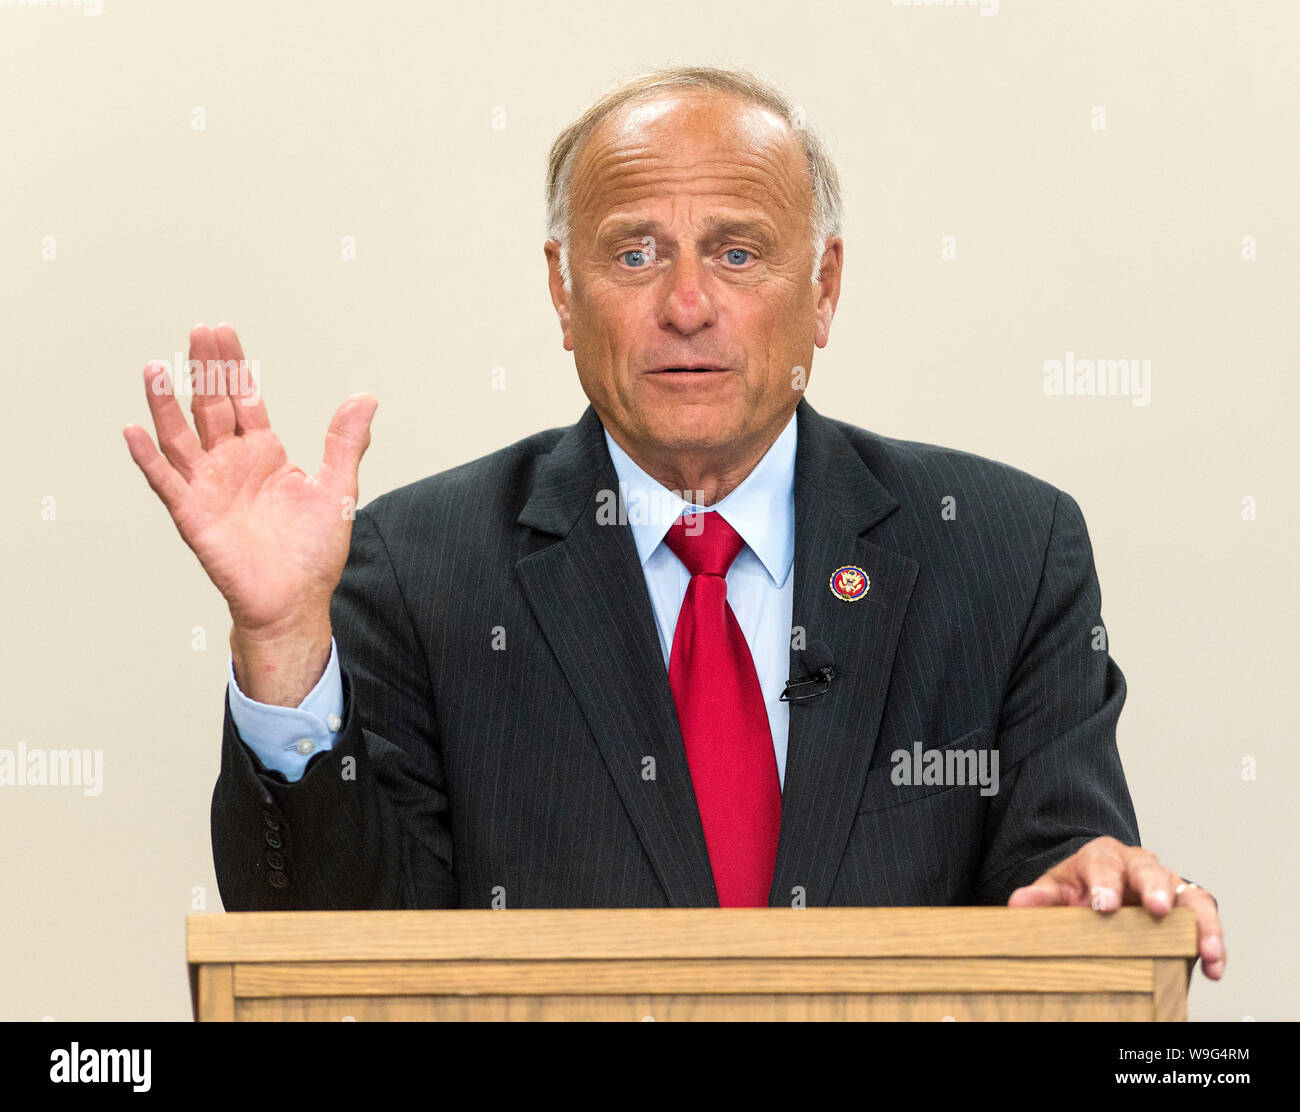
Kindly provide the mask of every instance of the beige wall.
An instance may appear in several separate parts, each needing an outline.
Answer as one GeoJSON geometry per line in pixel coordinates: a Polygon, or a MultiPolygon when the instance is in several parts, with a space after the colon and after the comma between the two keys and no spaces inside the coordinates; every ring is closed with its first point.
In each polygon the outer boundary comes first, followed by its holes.
{"type": "Polygon", "coordinates": [[[102,749],[103,789],[0,787],[0,1019],[186,1018],[182,923],[200,891],[218,908],[207,827],[226,672],[226,610],[130,461],[120,429],[147,417],[138,377],[146,359],[172,356],[194,321],[233,321],[260,368],[272,419],[296,461],[314,471],[328,414],[346,394],[368,389],[382,401],[362,476],[362,499],[580,415],[583,399],[545,292],[541,193],[545,154],[555,133],[615,77],[671,61],[747,65],[788,89],[833,146],[847,194],[846,284],[829,349],[818,353],[809,398],[822,412],[892,435],[949,444],[1008,461],[1065,488],[1082,504],[1094,541],[1113,653],[1131,684],[1119,738],[1146,845],[1218,894],[1227,924],[1227,980],[1193,988],[1192,1017],[1297,1017],[1295,828],[1297,771],[1296,376],[1299,7],[1290,2],[1003,1],[997,14],[890,4],[569,0],[563,6],[103,1],[102,14],[0,5],[0,335],[8,415],[1,444],[9,516],[2,548],[4,747],[102,749]],[[1075,357],[1150,359],[1151,400],[1045,396],[1043,363],[1075,357]],[[356,236],[356,261],[340,261],[342,236],[356,236]],[[956,237],[956,260],[941,260],[941,236],[956,237]],[[492,390],[492,367],[505,367],[507,390],[492,390]],[[1258,258],[1242,260],[1242,237],[1254,236],[1258,258]]]}

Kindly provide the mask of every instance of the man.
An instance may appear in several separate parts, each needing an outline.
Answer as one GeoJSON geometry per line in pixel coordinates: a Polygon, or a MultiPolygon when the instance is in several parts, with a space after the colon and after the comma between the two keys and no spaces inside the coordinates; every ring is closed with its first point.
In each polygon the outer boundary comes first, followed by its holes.
{"type": "MultiPolygon", "coordinates": [[[[230,606],[232,668],[212,826],[218,880],[226,908],[968,904],[1195,908],[1206,975],[1221,978],[1225,953],[1214,899],[1143,851],[1114,740],[1125,680],[1097,639],[1101,598],[1081,511],[1068,495],[1015,469],[959,451],[893,440],[822,417],[802,397],[815,347],[826,346],[843,274],[838,185],[828,154],[779,93],[742,73],[683,68],[652,73],[613,90],[556,140],[548,176],[550,293],[590,407],[580,420],[388,494],[352,515],[375,399],[360,394],[341,405],[328,430],[322,469],[312,478],[290,464],[248,385],[195,393],[191,432],[159,366],[146,367],[146,392],[163,454],[138,425],[125,430],[131,453],[230,606]]],[[[190,360],[242,361],[233,329],[196,327],[190,360]]]]}

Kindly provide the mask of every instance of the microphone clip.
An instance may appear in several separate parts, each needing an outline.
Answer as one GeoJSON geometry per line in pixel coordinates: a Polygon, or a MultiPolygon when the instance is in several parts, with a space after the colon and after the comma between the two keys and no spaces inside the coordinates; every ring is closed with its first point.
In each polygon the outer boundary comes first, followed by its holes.
{"type": "Polygon", "coordinates": [[[784,692],[779,696],[779,701],[793,702],[804,701],[826,694],[835,675],[834,667],[826,664],[810,676],[799,680],[786,680],[784,692]],[[806,690],[799,694],[795,692],[812,687],[816,690],[806,690]]]}

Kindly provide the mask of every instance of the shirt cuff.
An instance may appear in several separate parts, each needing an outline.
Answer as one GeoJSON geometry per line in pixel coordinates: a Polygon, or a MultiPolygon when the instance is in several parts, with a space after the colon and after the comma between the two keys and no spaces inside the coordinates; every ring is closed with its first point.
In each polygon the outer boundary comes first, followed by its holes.
{"type": "Polygon", "coordinates": [[[343,693],[336,643],[331,637],[331,654],[324,673],[313,689],[296,708],[264,704],[248,698],[238,687],[233,668],[233,655],[230,660],[228,690],[231,716],[241,739],[268,770],[280,771],[290,782],[300,780],[311,758],[320,752],[331,748],[342,725],[343,693]]]}

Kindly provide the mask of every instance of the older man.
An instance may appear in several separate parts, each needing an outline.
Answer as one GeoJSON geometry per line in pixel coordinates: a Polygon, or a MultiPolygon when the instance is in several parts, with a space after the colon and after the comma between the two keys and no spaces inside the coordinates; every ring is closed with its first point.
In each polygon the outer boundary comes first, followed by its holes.
{"type": "MultiPolygon", "coordinates": [[[[1196,908],[1205,973],[1220,978],[1225,958],[1214,899],[1143,851],[1114,739],[1126,684],[1107,651],[1094,648],[1101,599],[1083,518],[1070,496],[1008,466],[940,447],[888,439],[820,416],[802,398],[815,348],[827,345],[842,276],[839,185],[828,154],[780,93],[742,73],[695,68],[653,72],[614,88],[556,140],[548,173],[550,294],[590,406],[580,420],[388,494],[352,515],[375,399],[359,394],[335,413],[317,475],[292,467],[248,384],[195,393],[191,432],[159,366],[146,367],[146,392],[163,454],[138,425],[125,430],[131,453],[230,606],[232,667],[212,827],[220,892],[228,909],[499,906],[749,906],[1003,903],[1196,908]]],[[[233,329],[193,330],[191,360],[243,360],[233,329]]]]}

